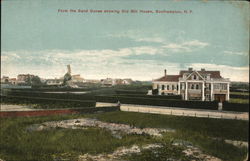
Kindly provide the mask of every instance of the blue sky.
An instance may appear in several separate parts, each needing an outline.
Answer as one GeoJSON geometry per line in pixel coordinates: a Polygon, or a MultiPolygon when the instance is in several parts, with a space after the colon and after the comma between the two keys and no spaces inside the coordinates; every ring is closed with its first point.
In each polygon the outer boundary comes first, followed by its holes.
{"type": "Polygon", "coordinates": [[[140,80],[150,80],[163,76],[163,70],[167,68],[168,74],[177,74],[179,70],[191,67],[196,69],[205,68],[209,70],[220,70],[223,76],[235,81],[248,81],[249,47],[249,2],[209,1],[170,1],[144,0],[132,1],[110,0],[73,1],[65,0],[58,1],[54,0],[49,1],[33,0],[6,0],[2,2],[2,28],[1,75],[8,75],[15,78],[19,73],[29,73],[38,75],[44,78],[61,77],[66,71],[66,65],[71,63],[73,74],[80,74],[87,79],[99,79],[108,77],[117,78],[130,78],[140,80]],[[72,9],[118,10],[160,10],[193,11],[190,13],[177,13],[173,14],[167,13],[86,13],[58,12],[58,9],[68,10],[72,9]]]}

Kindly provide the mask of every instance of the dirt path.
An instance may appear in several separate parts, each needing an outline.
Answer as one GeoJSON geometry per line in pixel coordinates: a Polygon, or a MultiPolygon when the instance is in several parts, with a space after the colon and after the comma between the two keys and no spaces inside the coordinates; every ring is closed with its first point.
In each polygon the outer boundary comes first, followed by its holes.
{"type": "Polygon", "coordinates": [[[0,111],[31,111],[38,110],[31,107],[22,105],[15,105],[1,104],[0,107],[0,111]]]}

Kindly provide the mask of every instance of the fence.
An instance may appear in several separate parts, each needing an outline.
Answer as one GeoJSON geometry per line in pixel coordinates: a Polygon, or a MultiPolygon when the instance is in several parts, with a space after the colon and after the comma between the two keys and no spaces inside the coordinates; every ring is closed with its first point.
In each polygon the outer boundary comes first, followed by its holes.
{"type": "Polygon", "coordinates": [[[158,114],[163,114],[179,116],[199,117],[209,118],[228,119],[245,120],[249,120],[249,118],[248,113],[231,112],[219,111],[203,110],[189,109],[164,107],[166,108],[161,107],[143,106],[130,105],[126,104],[122,104],[120,107],[121,112],[122,111],[135,112],[149,113],[158,114]]]}

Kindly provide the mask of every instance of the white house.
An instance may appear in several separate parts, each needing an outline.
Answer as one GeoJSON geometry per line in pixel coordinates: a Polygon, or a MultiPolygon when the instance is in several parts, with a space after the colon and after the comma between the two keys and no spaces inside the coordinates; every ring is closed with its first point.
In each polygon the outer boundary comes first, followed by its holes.
{"type": "Polygon", "coordinates": [[[54,78],[56,79],[47,79],[46,82],[47,85],[62,85],[63,83],[63,79],[58,79],[54,78]]]}
{"type": "Polygon", "coordinates": [[[220,71],[207,71],[204,69],[199,70],[201,71],[192,70],[194,69],[190,68],[187,70],[181,70],[178,75],[167,75],[167,71],[165,69],[165,73],[164,76],[158,79],[153,80],[153,94],[155,91],[159,95],[181,95],[183,100],[194,100],[211,101],[216,100],[221,102],[225,101],[229,101],[229,93],[230,93],[229,89],[230,81],[228,78],[224,78],[220,75],[220,71]]]}

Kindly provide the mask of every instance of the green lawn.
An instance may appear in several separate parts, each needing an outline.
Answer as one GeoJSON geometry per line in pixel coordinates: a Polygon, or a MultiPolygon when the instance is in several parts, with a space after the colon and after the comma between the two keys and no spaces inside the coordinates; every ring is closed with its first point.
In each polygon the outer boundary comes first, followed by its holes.
{"type": "Polygon", "coordinates": [[[232,103],[236,103],[249,104],[249,99],[245,99],[235,98],[230,98],[229,102],[232,103]]]}
{"type": "Polygon", "coordinates": [[[241,95],[249,95],[249,92],[230,92],[230,94],[241,95]]]}
{"type": "Polygon", "coordinates": [[[161,160],[160,158],[172,157],[178,157],[184,160],[191,160],[182,154],[182,147],[174,147],[170,144],[175,140],[183,140],[188,141],[199,147],[207,153],[227,161],[239,161],[246,157],[247,148],[238,148],[232,145],[224,143],[224,139],[239,140],[248,141],[248,121],[211,119],[205,118],[196,118],[177,116],[173,116],[150,114],[122,112],[110,112],[108,113],[81,115],[34,117],[4,118],[0,118],[0,158],[6,160],[21,160],[40,161],[52,160],[59,157],[67,158],[72,161],[77,160],[77,155],[88,153],[92,154],[105,153],[109,153],[121,146],[127,146],[135,144],[139,145],[151,143],[161,143],[165,146],[157,151],[163,156],[157,159],[151,151],[144,151],[140,154],[124,157],[130,160],[145,160],[152,161],[152,159],[161,160]],[[37,132],[29,132],[24,129],[32,124],[55,120],[59,120],[75,118],[79,118],[84,117],[96,118],[103,121],[119,123],[123,123],[139,127],[171,128],[176,129],[176,133],[165,133],[162,138],[155,138],[145,135],[124,135],[121,139],[113,137],[110,132],[102,129],[94,128],[90,128],[86,130],[57,129],[37,132]],[[220,142],[211,138],[221,138],[220,142]]]}

